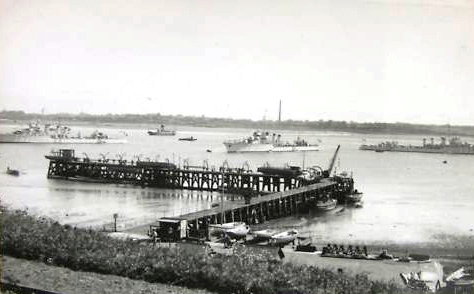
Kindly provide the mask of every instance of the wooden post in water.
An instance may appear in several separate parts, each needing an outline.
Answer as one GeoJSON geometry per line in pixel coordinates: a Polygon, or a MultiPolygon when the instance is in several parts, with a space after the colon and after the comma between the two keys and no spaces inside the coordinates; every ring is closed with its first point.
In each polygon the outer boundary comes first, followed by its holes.
{"type": "Polygon", "coordinates": [[[118,213],[114,213],[113,215],[114,221],[114,232],[117,232],[117,223],[118,213]]]}

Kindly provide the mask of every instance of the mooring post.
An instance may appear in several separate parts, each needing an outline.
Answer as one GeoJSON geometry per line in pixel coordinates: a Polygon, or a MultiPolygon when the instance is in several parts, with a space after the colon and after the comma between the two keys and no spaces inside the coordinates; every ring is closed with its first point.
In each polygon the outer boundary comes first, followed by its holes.
{"type": "Polygon", "coordinates": [[[114,232],[117,232],[117,223],[118,213],[114,213],[113,215],[114,221],[114,232]]]}

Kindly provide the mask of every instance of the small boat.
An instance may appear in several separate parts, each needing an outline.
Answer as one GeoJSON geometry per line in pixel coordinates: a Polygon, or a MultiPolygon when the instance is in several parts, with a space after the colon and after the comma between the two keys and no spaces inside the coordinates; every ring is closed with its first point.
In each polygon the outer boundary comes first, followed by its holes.
{"type": "Polygon", "coordinates": [[[213,151],[210,149],[206,149],[206,152],[211,153],[213,151]]]}
{"type": "Polygon", "coordinates": [[[157,130],[148,130],[148,132],[146,132],[150,135],[157,136],[172,136],[176,135],[176,131],[172,130],[167,130],[164,125],[161,125],[160,128],[155,129],[157,130]]]}
{"type": "Polygon", "coordinates": [[[275,245],[284,245],[293,242],[294,244],[294,240],[297,238],[298,234],[298,231],[294,229],[287,231],[276,234],[271,236],[270,243],[270,244],[275,245]]]}
{"type": "Polygon", "coordinates": [[[337,201],[338,200],[331,198],[325,198],[327,199],[322,199],[317,201],[316,206],[317,209],[323,211],[329,211],[334,209],[335,207],[336,209],[337,201]]]}
{"type": "Polygon", "coordinates": [[[346,201],[350,203],[357,203],[361,201],[363,195],[364,194],[356,189],[351,193],[346,196],[346,201]]]}
{"type": "Polygon", "coordinates": [[[19,171],[14,169],[10,169],[8,166],[7,169],[6,173],[13,176],[19,176],[20,174],[20,172],[19,171]]]}
{"type": "Polygon", "coordinates": [[[266,230],[261,230],[252,232],[252,235],[253,233],[255,239],[263,241],[268,240],[270,240],[272,236],[277,234],[278,232],[274,230],[268,229],[264,229],[266,230]]]}
{"type": "Polygon", "coordinates": [[[361,201],[354,203],[354,207],[357,208],[362,208],[363,206],[363,202],[361,201]]]}
{"type": "Polygon", "coordinates": [[[239,225],[234,227],[230,229],[225,230],[225,232],[230,238],[235,239],[243,239],[245,240],[247,235],[249,232],[250,231],[249,226],[248,226],[244,224],[243,225],[239,225]]]}
{"type": "Polygon", "coordinates": [[[184,141],[196,141],[197,139],[192,136],[190,137],[186,137],[180,138],[177,140],[184,141]]]}
{"type": "Polygon", "coordinates": [[[209,225],[209,227],[211,230],[211,234],[214,235],[219,235],[225,233],[229,230],[231,230],[238,227],[245,227],[247,226],[246,223],[242,222],[228,222],[230,223],[217,224],[213,224],[209,225]]]}

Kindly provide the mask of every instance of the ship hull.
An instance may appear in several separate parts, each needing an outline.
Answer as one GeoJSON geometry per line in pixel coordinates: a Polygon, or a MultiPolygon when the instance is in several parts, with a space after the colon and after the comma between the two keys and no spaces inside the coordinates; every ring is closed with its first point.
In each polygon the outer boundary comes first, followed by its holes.
{"type": "Polygon", "coordinates": [[[274,146],[274,148],[270,151],[275,152],[292,152],[311,151],[317,151],[319,150],[317,146],[274,146]]]}
{"type": "Polygon", "coordinates": [[[228,143],[224,143],[228,153],[249,152],[269,152],[273,149],[273,145],[271,144],[241,144],[237,143],[233,144],[228,143]]]}
{"type": "Polygon", "coordinates": [[[317,151],[319,150],[317,146],[294,146],[290,145],[286,146],[281,146],[270,144],[232,144],[224,143],[228,153],[256,152],[289,152],[312,151],[317,151]]]}

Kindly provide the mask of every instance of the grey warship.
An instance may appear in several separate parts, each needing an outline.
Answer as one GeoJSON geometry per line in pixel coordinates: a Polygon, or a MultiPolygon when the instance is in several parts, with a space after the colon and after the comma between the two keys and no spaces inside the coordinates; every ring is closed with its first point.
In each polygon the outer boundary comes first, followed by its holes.
{"type": "Polygon", "coordinates": [[[378,152],[409,152],[430,153],[453,154],[467,154],[474,155],[474,145],[461,141],[460,137],[453,137],[448,140],[444,137],[441,137],[440,143],[435,143],[433,138],[431,138],[430,142],[427,142],[426,138],[423,139],[423,143],[421,146],[417,145],[402,145],[395,141],[389,141],[385,142],[375,145],[370,145],[364,144],[359,147],[360,150],[368,150],[378,152]]]}

